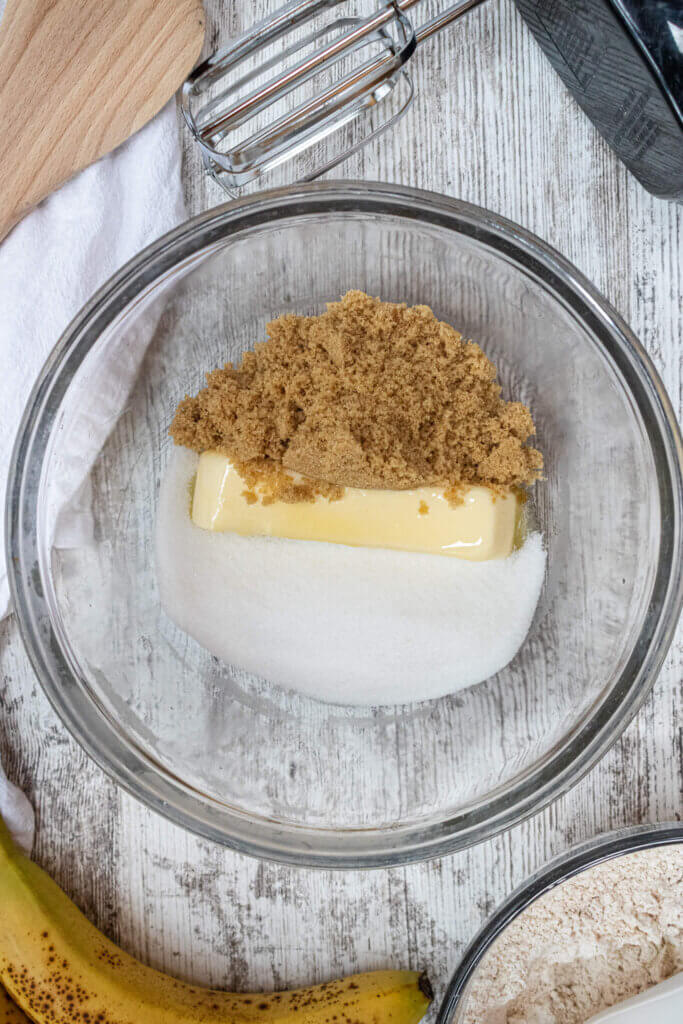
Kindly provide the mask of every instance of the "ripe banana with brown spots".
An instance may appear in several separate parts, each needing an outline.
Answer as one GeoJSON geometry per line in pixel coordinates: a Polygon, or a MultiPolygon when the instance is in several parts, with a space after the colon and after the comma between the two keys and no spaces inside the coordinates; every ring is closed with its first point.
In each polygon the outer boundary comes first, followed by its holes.
{"type": "Polygon", "coordinates": [[[30,1024],[29,1018],[24,1013],[13,1001],[5,991],[0,986],[0,1024],[30,1024]]]}
{"type": "MultiPolygon", "coordinates": [[[[356,975],[309,988],[271,994],[236,994],[187,984],[144,965],[118,948],[93,926],[46,873],[22,854],[15,846],[0,819],[0,981],[14,1001],[35,1024],[247,1024],[418,1024],[433,998],[427,977],[410,971],[381,971],[356,975]]],[[[0,1024],[21,1024],[22,1016],[11,1015],[0,1002],[0,1024]]]]}

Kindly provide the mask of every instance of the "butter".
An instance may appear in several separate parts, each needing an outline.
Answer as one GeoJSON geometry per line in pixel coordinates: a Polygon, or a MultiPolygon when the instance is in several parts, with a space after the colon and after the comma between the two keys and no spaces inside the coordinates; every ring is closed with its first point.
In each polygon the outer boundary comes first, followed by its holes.
{"type": "Polygon", "coordinates": [[[519,536],[520,502],[514,494],[498,495],[486,487],[473,486],[463,492],[463,501],[454,508],[445,496],[443,488],[425,487],[409,490],[368,490],[347,487],[342,498],[333,502],[319,496],[314,502],[286,503],[278,500],[269,505],[245,500],[247,485],[227,457],[212,451],[200,455],[192,501],[191,519],[199,527],[212,531],[326,542],[355,546],[378,547],[446,555],[473,561],[505,558],[511,553],[519,536]]]}

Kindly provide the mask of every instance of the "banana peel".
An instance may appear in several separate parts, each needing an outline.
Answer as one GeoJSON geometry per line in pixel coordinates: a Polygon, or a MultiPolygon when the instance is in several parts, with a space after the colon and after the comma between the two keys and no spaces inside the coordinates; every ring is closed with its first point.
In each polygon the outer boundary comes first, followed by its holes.
{"type": "Polygon", "coordinates": [[[0,987],[0,1024],[30,1024],[29,1018],[24,1013],[11,999],[7,993],[0,987]]]}
{"type": "MultiPolygon", "coordinates": [[[[187,984],[146,966],[124,952],[97,930],[47,874],[17,849],[0,818],[0,981],[16,1004],[37,1024],[256,1024],[418,1024],[433,997],[427,976],[412,971],[380,971],[354,975],[313,987],[277,993],[236,994],[187,984]]],[[[0,1002],[0,1024],[25,1024],[25,1018],[0,1002]]]]}

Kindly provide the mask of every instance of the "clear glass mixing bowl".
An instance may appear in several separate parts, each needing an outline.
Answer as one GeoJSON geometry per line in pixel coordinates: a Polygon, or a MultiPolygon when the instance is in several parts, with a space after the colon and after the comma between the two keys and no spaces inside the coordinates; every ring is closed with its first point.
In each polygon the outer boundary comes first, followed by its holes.
{"type": "Polygon", "coordinates": [[[474,987],[479,967],[505,929],[537,899],[577,875],[605,861],[640,851],[679,844],[683,852],[683,823],[668,822],[654,825],[648,824],[628,827],[598,836],[554,858],[515,890],[485,923],[468,947],[452,978],[436,1019],[436,1024],[463,1024],[468,1014],[468,1003],[474,987]]]}
{"type": "Polygon", "coordinates": [[[619,735],[644,699],[664,658],[681,606],[681,441],[660,380],[636,339],[589,283],[553,250],[515,225],[483,210],[433,194],[385,185],[325,183],[268,193],[200,215],[149,247],[102,288],[66,331],[41,374],[20,429],[9,490],[8,539],[13,595],[24,640],[42,685],[66,725],[101,766],[133,794],[180,824],[245,852],[299,864],[350,867],[393,864],[434,856],[481,840],[536,810],[575,783],[619,735]],[[159,483],[170,452],[169,423],[178,400],[203,384],[203,374],[264,338],[264,323],[283,311],[316,312],[351,287],[407,303],[422,303],[481,343],[499,368],[506,392],[531,404],[548,475],[537,488],[536,512],[548,544],[548,576],[531,632],[521,652],[505,670],[484,683],[440,701],[369,710],[325,705],[282,690],[214,659],[170,622],[159,605],[153,558],[153,534],[159,483]]]}

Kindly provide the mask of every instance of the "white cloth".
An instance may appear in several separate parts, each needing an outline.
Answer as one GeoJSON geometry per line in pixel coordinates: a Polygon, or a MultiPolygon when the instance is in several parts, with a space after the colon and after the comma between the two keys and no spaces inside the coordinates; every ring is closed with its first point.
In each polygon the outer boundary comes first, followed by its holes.
{"type": "Polygon", "coordinates": [[[13,784],[8,780],[0,762],[0,816],[7,826],[15,841],[26,853],[30,854],[33,843],[35,822],[33,808],[23,793],[13,784]]]}
{"type": "MultiPolygon", "coordinates": [[[[0,246],[0,513],[5,507],[8,468],[18,422],[37,374],[66,326],[95,290],[133,255],[181,221],[185,214],[180,172],[181,152],[174,99],[154,120],[116,150],[76,176],[19,223],[0,246]]],[[[107,424],[111,425],[112,402],[120,395],[123,403],[149,335],[141,334],[131,344],[141,350],[119,363],[119,378],[103,398],[108,408],[107,424]]],[[[9,612],[9,593],[5,561],[4,517],[0,514],[0,619],[9,612]]],[[[74,509],[74,516],[82,515],[83,510],[74,509]]]]}

